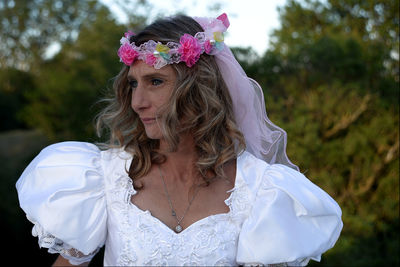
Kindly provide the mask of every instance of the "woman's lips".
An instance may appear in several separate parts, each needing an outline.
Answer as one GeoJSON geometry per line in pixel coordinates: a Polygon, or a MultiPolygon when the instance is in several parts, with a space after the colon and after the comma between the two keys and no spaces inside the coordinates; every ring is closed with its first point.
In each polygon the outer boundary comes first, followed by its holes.
{"type": "Polygon", "coordinates": [[[141,119],[144,125],[145,124],[151,124],[155,122],[155,118],[141,118],[141,119]]]}

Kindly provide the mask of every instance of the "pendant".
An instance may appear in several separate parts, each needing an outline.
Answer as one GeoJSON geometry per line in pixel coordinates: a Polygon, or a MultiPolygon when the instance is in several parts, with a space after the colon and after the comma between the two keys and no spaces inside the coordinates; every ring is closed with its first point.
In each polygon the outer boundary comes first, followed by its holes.
{"type": "Polygon", "coordinates": [[[178,224],[175,228],[175,232],[178,233],[180,233],[182,231],[182,227],[179,225],[178,224]]]}

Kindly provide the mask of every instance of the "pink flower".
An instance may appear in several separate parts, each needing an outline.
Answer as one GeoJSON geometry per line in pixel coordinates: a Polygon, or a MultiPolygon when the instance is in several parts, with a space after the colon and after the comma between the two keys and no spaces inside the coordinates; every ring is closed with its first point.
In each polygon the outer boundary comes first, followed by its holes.
{"type": "Polygon", "coordinates": [[[206,40],[206,42],[204,44],[204,49],[207,54],[209,54],[211,51],[213,46],[212,45],[210,42],[210,40],[206,40]]]}
{"type": "Polygon", "coordinates": [[[196,38],[188,34],[184,34],[180,39],[180,43],[181,45],[178,49],[178,51],[181,55],[181,61],[184,61],[188,67],[190,67],[194,65],[200,57],[200,55],[202,51],[201,46],[196,38]]]}
{"type": "Polygon", "coordinates": [[[147,54],[146,57],[145,61],[146,63],[147,64],[151,66],[154,65],[157,59],[157,57],[156,57],[152,54],[147,54]]]}
{"type": "Polygon", "coordinates": [[[118,55],[120,58],[120,59],[125,65],[130,66],[135,60],[138,56],[139,55],[137,51],[128,43],[124,43],[119,49],[118,51],[118,55]]]}

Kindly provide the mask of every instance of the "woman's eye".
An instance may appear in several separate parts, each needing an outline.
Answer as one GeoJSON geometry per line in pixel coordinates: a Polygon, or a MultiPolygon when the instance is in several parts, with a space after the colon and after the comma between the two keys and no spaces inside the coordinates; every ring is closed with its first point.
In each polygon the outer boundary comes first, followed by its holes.
{"type": "Polygon", "coordinates": [[[160,79],[153,79],[151,80],[152,84],[152,85],[157,86],[163,83],[164,82],[160,79]]]}
{"type": "Polygon", "coordinates": [[[136,82],[138,81],[132,80],[130,82],[129,80],[129,85],[130,89],[132,89],[136,88],[138,83],[136,82]]]}

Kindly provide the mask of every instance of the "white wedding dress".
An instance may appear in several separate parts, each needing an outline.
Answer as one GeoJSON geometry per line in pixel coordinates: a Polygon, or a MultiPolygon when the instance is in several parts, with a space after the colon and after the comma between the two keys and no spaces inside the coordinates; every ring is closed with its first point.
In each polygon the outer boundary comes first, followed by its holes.
{"type": "Polygon", "coordinates": [[[212,215],[194,223],[180,233],[176,233],[148,212],[141,210],[130,201],[131,195],[136,193],[126,171],[130,167],[131,155],[121,149],[101,151],[93,144],[78,142],[63,142],[46,147],[28,166],[16,184],[21,208],[26,212],[28,218],[34,225],[32,233],[39,238],[39,246],[48,248],[50,253],[59,253],[73,264],[78,264],[90,260],[101,247],[105,245],[104,266],[142,265],[206,266],[224,266],[258,264],[306,265],[310,259],[319,261],[322,253],[334,246],[339,236],[342,226],[340,207],[329,195],[308,180],[303,174],[283,165],[277,164],[270,165],[245,152],[238,157],[235,185],[225,202],[231,211],[227,213],[212,215]]]}

